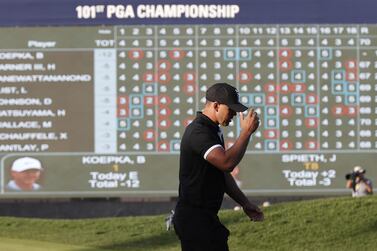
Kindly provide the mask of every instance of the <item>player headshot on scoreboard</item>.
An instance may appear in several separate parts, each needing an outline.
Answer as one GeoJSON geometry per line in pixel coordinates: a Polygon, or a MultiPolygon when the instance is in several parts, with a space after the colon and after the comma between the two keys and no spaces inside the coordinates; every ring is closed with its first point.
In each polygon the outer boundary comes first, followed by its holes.
{"type": "Polygon", "coordinates": [[[43,171],[42,163],[38,159],[30,157],[22,157],[15,160],[12,164],[10,168],[10,172],[11,180],[6,184],[6,189],[10,191],[36,191],[41,189],[41,185],[37,183],[40,178],[41,174],[43,171]]]}

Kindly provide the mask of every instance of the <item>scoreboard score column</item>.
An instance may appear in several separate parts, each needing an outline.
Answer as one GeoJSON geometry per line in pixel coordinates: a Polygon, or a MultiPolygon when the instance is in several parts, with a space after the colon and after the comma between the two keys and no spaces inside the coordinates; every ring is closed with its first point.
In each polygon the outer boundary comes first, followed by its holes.
{"type": "Polygon", "coordinates": [[[358,30],[356,26],[350,26],[346,27],[340,26],[335,26],[331,27],[319,26],[319,61],[320,69],[321,91],[321,149],[325,150],[329,149],[346,151],[352,149],[359,149],[358,130],[359,119],[357,115],[357,111],[359,104],[359,96],[358,67],[356,62],[358,61],[358,44],[357,40],[358,30]]]}
{"type": "MultiPolygon", "coordinates": [[[[234,83],[232,84],[236,86],[238,81],[238,72],[239,52],[237,44],[238,37],[237,36],[237,27],[231,26],[215,26],[200,26],[197,28],[198,38],[197,52],[198,56],[197,68],[198,74],[197,80],[199,85],[199,100],[198,107],[203,108],[205,101],[205,93],[209,86],[215,83],[224,82],[234,83]]],[[[228,128],[222,128],[225,136],[225,146],[228,147],[233,144],[237,136],[237,121],[232,120],[228,128]]]]}
{"type": "Polygon", "coordinates": [[[157,63],[157,72],[156,76],[159,94],[157,107],[158,111],[157,118],[157,129],[158,133],[157,152],[166,153],[174,154],[179,153],[180,147],[180,140],[185,128],[194,119],[197,108],[197,100],[196,93],[198,88],[196,66],[197,58],[196,49],[196,31],[194,27],[186,26],[176,27],[172,26],[166,27],[157,27],[156,41],[158,41],[157,48],[158,52],[157,63]]]}
{"type": "Polygon", "coordinates": [[[280,135],[280,151],[314,151],[319,150],[318,130],[320,121],[319,116],[319,103],[318,90],[319,86],[317,63],[317,28],[310,26],[279,26],[279,43],[278,60],[280,95],[279,99],[281,118],[280,126],[281,130],[280,135]]]}
{"type": "Polygon", "coordinates": [[[358,61],[350,63],[355,63],[357,69],[356,74],[359,84],[357,91],[359,95],[357,101],[359,105],[357,112],[357,117],[359,118],[358,131],[358,135],[360,142],[360,149],[371,150],[377,149],[377,74],[377,62],[376,58],[377,54],[377,26],[361,26],[359,33],[359,44],[358,61]]]}
{"type": "Polygon", "coordinates": [[[156,132],[157,126],[156,119],[157,113],[158,93],[156,77],[156,62],[157,56],[155,36],[155,29],[152,27],[117,27],[116,31],[117,57],[117,64],[118,98],[117,102],[118,126],[118,152],[155,151],[157,147],[156,142],[157,137],[156,132]]]}
{"type": "Polygon", "coordinates": [[[277,152],[279,149],[279,115],[278,106],[279,102],[278,97],[278,72],[277,68],[278,64],[278,46],[277,37],[278,31],[276,26],[267,26],[243,25],[238,27],[238,44],[237,77],[238,87],[240,91],[240,98],[243,103],[249,107],[253,107],[257,111],[261,118],[261,124],[259,129],[252,137],[248,150],[255,152],[277,152]]]}

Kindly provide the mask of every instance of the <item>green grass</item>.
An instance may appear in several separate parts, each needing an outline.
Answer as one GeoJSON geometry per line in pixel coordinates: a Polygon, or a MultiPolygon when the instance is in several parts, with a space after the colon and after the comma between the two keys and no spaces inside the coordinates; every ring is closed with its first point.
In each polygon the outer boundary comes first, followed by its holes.
{"type": "MultiPolygon", "coordinates": [[[[220,216],[223,223],[230,229],[231,233],[229,244],[231,251],[269,250],[377,250],[377,197],[372,196],[365,198],[340,198],[276,204],[264,209],[266,221],[257,223],[248,221],[247,217],[240,211],[221,211],[220,216]]],[[[165,215],[159,216],[110,218],[77,220],[53,220],[0,217],[0,250],[9,251],[42,251],[46,250],[61,251],[96,251],[117,250],[138,251],[142,250],[165,251],[180,250],[179,242],[173,231],[166,232],[164,221],[165,215]]]]}

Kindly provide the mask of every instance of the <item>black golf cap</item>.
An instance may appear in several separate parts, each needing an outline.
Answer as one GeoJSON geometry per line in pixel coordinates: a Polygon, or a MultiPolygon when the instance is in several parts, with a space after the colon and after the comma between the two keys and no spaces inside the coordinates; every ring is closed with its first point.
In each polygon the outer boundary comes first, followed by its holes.
{"type": "Polygon", "coordinates": [[[209,101],[216,102],[227,105],[229,108],[236,112],[242,112],[248,109],[246,106],[242,105],[239,101],[239,94],[236,88],[226,83],[216,83],[209,88],[206,93],[206,99],[209,101]]]}

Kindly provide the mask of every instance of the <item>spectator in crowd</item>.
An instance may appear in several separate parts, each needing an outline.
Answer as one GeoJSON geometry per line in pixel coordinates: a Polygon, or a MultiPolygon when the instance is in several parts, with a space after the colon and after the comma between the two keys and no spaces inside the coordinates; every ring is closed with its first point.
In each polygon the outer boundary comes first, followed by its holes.
{"type": "Polygon", "coordinates": [[[352,190],[352,196],[355,197],[360,197],[373,194],[373,189],[371,180],[367,179],[364,175],[366,172],[366,170],[359,166],[355,166],[352,173],[348,173],[346,176],[347,183],[346,184],[347,188],[353,189],[352,190]]]}

